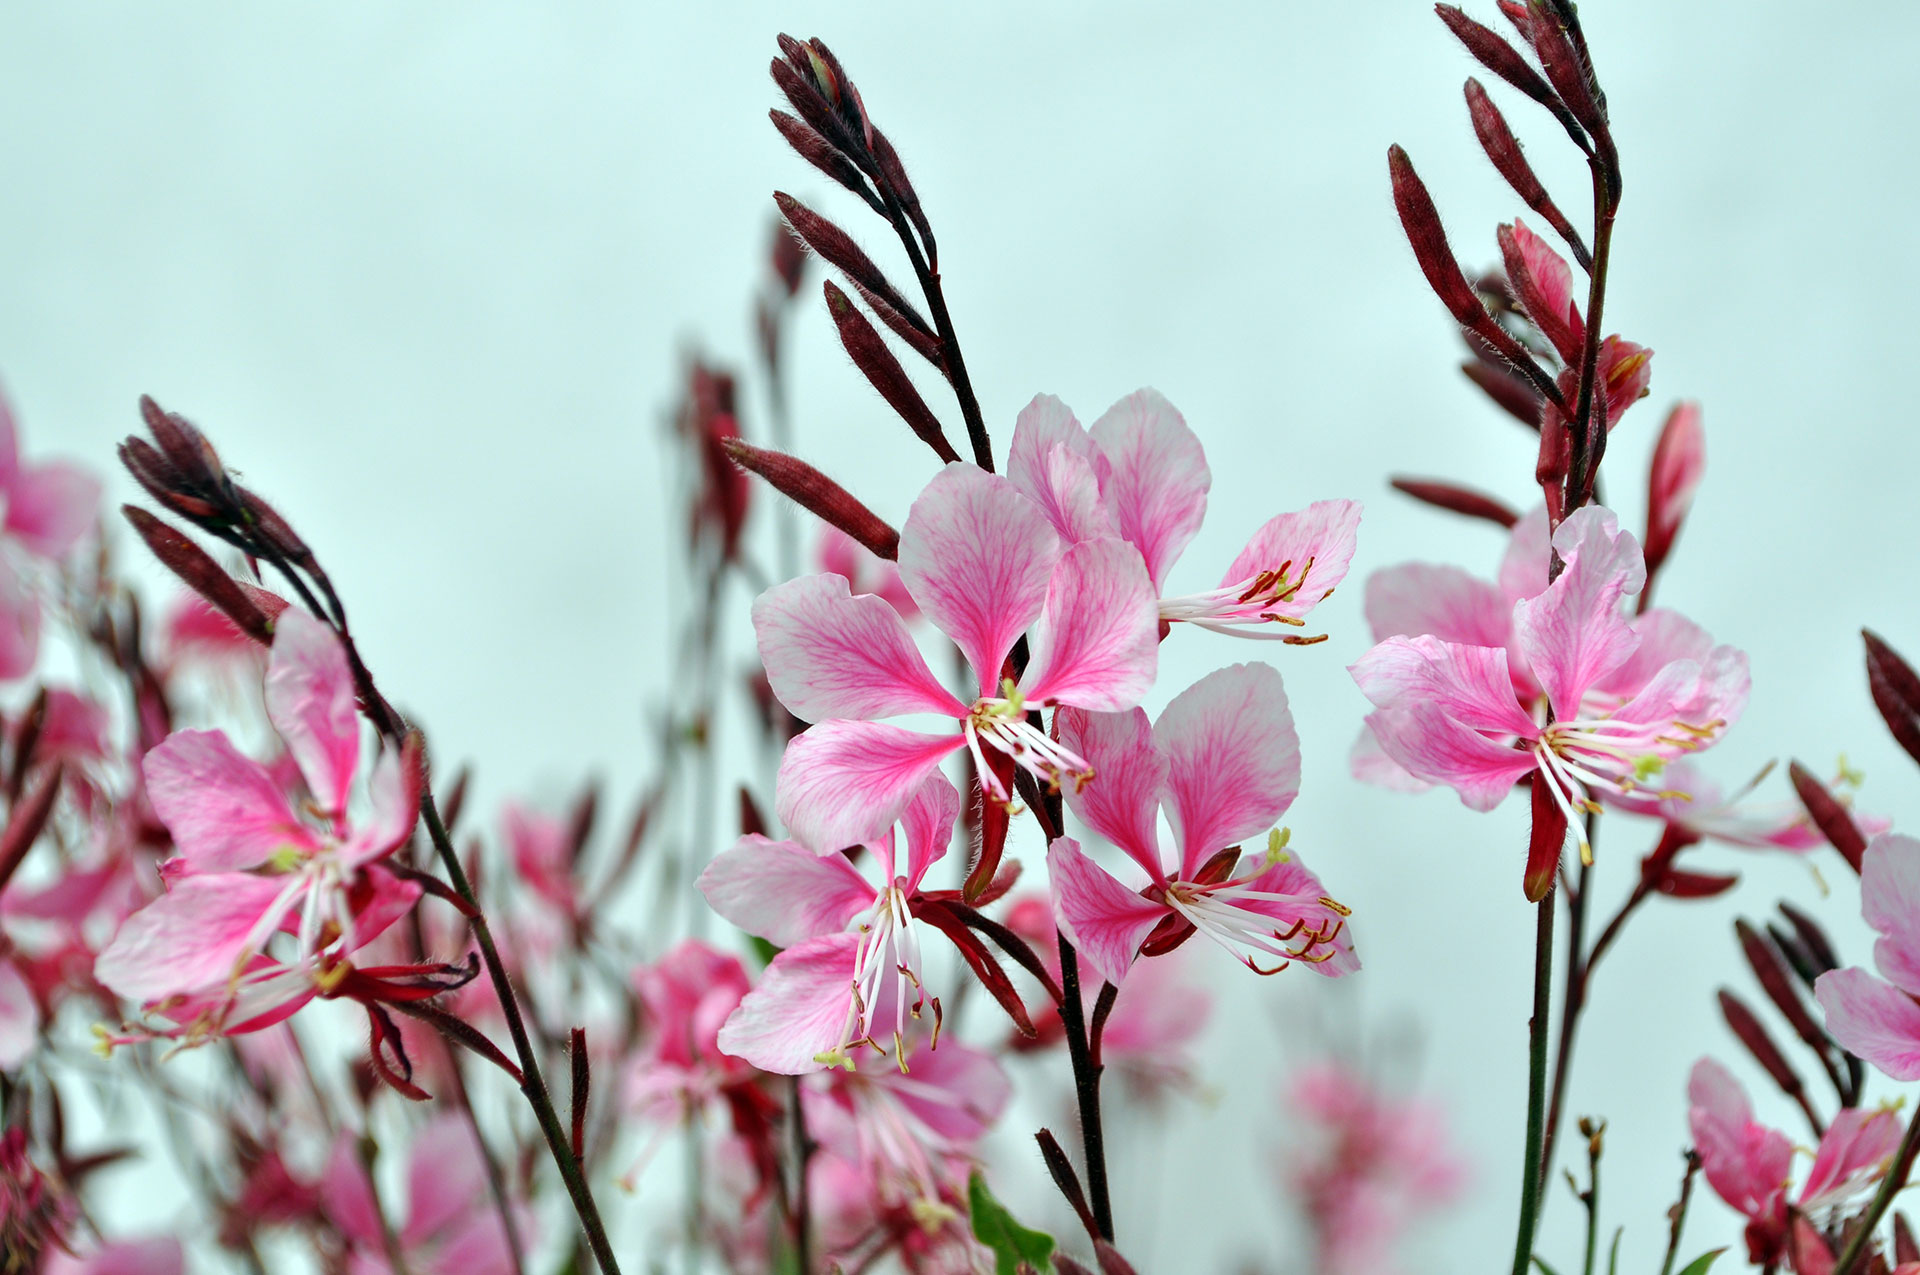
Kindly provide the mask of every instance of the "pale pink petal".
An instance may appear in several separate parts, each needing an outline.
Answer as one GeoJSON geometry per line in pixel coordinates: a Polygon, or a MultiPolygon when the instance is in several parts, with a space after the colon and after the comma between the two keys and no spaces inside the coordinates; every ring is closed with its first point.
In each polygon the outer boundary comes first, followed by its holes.
{"type": "Polygon", "coordinates": [[[371,806],[368,817],[341,849],[342,860],[351,866],[360,866],[385,856],[406,842],[418,820],[425,783],[422,758],[417,746],[410,744],[400,749],[387,748],[375,765],[369,783],[371,806]]]}
{"type": "Polygon", "coordinates": [[[1413,793],[1428,791],[1434,784],[1412,774],[1386,753],[1372,730],[1364,725],[1349,753],[1349,773],[1355,780],[1393,791],[1413,793]]]}
{"type": "Polygon", "coordinates": [[[1348,669],[1367,699],[1383,709],[1424,705],[1435,708],[1469,728],[1531,738],[1539,729],[1514,698],[1505,649],[1448,643],[1431,636],[1411,638],[1392,638],[1381,642],[1348,669]]]}
{"type": "Polygon", "coordinates": [[[1142,389],[1114,404],[1088,430],[1109,468],[1102,487],[1116,515],[1121,536],[1138,549],[1157,592],[1164,583],[1167,571],[1198,530],[1204,518],[1210,475],[1202,446],[1177,410],[1154,389],[1142,389]]]}
{"type": "Polygon", "coordinates": [[[1825,1014],[1828,1033],[1846,1050],[1873,1064],[1893,1079],[1904,1082],[1920,1079],[1920,1005],[1898,988],[1856,967],[1823,973],[1815,983],[1815,997],[1825,1014]]]}
{"type": "Polygon", "coordinates": [[[1012,1082],[999,1062],[988,1054],[955,1041],[943,1041],[938,1048],[921,1048],[911,1054],[904,1077],[896,1067],[877,1073],[874,1081],[890,1090],[896,1101],[947,1148],[964,1149],[981,1140],[1003,1114],[1012,1094],[1012,1082]]]}
{"type": "Polygon", "coordinates": [[[380,1210],[370,1182],[357,1152],[353,1135],[343,1133],[336,1141],[322,1175],[321,1189],[328,1220],[350,1239],[361,1245],[377,1247],[384,1243],[380,1210]]]}
{"type": "Polygon", "coordinates": [[[1630,534],[1620,531],[1612,511],[1592,505],[1570,514],[1554,535],[1554,545],[1567,567],[1541,596],[1515,605],[1516,644],[1549,696],[1557,718],[1577,720],[1585,693],[1632,654],[1638,640],[1620,608],[1623,597],[1638,593],[1646,578],[1638,544],[1630,534]]]}
{"type": "Polygon", "coordinates": [[[12,486],[19,468],[19,454],[17,424],[10,401],[0,389],[0,491],[12,486]]]}
{"type": "Polygon", "coordinates": [[[1039,614],[1062,546],[1041,509],[1002,476],[989,474],[965,462],[953,462],[934,477],[914,502],[902,531],[898,559],[903,581],[922,611],[961,648],[978,676],[983,695],[997,691],[1004,661],[1017,638],[1039,614]]]}
{"type": "Polygon", "coordinates": [[[1634,696],[1666,666],[1678,660],[1704,662],[1713,648],[1712,638],[1704,629],[1678,613],[1662,608],[1654,608],[1636,617],[1629,623],[1638,644],[1628,658],[1596,682],[1594,690],[1629,698],[1634,696]]]}
{"type": "Polygon", "coordinates": [[[41,626],[40,604],[10,562],[0,555],[0,682],[24,677],[35,669],[41,626]]]}
{"type": "Polygon", "coordinates": [[[894,608],[904,620],[910,621],[918,616],[918,609],[901,580],[896,562],[880,557],[838,528],[822,522],[816,559],[822,571],[838,574],[846,578],[853,594],[876,594],[894,608]]]}
{"type": "Polygon", "coordinates": [[[1072,838],[1060,837],[1051,842],[1047,858],[1051,891],[1057,923],[1090,968],[1108,982],[1119,986],[1146,936],[1170,913],[1165,905],[1148,901],[1093,863],[1072,838]]]}
{"type": "Polygon", "coordinates": [[[1425,635],[1464,645],[1503,648],[1508,644],[1512,618],[1511,606],[1498,587],[1451,566],[1410,563],[1377,571],[1368,578],[1365,588],[1365,613],[1376,643],[1396,636],[1415,637],[1425,635]]]}
{"type": "Polygon", "coordinates": [[[569,822],[549,814],[530,809],[516,802],[508,802],[501,809],[501,830],[516,876],[539,896],[562,910],[569,908],[574,900],[572,829],[569,822]]]}
{"type": "Polygon", "coordinates": [[[853,595],[845,577],[826,573],[796,578],[766,590],[754,601],[752,616],[761,657],[774,693],[789,710],[807,721],[835,718],[872,719],[919,712],[961,717],[966,710],[931,673],[896,610],[876,595],[853,595]]]}
{"type": "MultiPolygon", "coordinates": [[[[510,1243],[498,1211],[489,1206],[471,1212],[443,1235],[425,1261],[412,1267],[423,1275],[514,1275],[516,1268],[510,1243]]],[[[516,1207],[516,1216],[522,1237],[535,1234],[534,1219],[528,1210],[516,1207]]]]}
{"type": "MultiPolygon", "coordinates": [[[[1244,891],[1287,897],[1270,899],[1240,897],[1230,891],[1223,896],[1240,908],[1273,918],[1276,923],[1274,941],[1295,949],[1308,945],[1309,932],[1325,937],[1311,944],[1311,954],[1322,959],[1295,962],[1324,977],[1340,977],[1357,971],[1360,967],[1346,911],[1332,899],[1318,877],[1290,850],[1245,883],[1244,891]]],[[[1264,855],[1250,855],[1243,859],[1237,875],[1244,875],[1260,865],[1264,855]]]]}
{"type": "Polygon", "coordinates": [[[1416,777],[1453,788],[1468,807],[1483,811],[1494,809],[1511,791],[1515,783],[1536,766],[1532,754],[1514,749],[1460,723],[1432,703],[1414,703],[1404,708],[1379,709],[1365,719],[1387,756],[1416,777]]]}
{"type": "Polygon", "coordinates": [[[712,908],[735,927],[785,949],[811,938],[843,931],[854,916],[875,903],[876,889],[841,854],[816,855],[796,843],[750,834],[709,862],[696,883],[712,908]]]}
{"type": "Polygon", "coordinates": [[[1079,819],[1123,851],[1156,881],[1164,881],[1157,825],[1161,791],[1167,772],[1167,760],[1154,743],[1146,711],[1137,708],[1119,713],[1093,713],[1066,707],[1054,717],[1061,743],[1091,765],[1095,776],[1085,785],[1065,785],[1066,801],[1079,819]]]}
{"type": "Polygon", "coordinates": [[[907,852],[904,875],[908,892],[917,891],[929,867],[946,855],[960,809],[960,796],[954,785],[942,774],[937,771],[927,777],[905,808],[900,821],[907,852]]]}
{"type": "Polygon", "coordinates": [[[1030,664],[1021,681],[1021,692],[1034,703],[1067,704],[1097,711],[1117,711],[1133,706],[1152,685],[1157,667],[1159,619],[1155,596],[1137,553],[1123,540],[1106,539],[1075,544],[1061,558],[1047,590],[1044,614],[1033,635],[1030,664]]]}
{"type": "Polygon", "coordinates": [[[798,842],[823,854],[879,839],[896,821],[922,783],[950,753],[964,745],[961,734],[932,736],[883,723],[829,720],[792,739],[783,755],[776,782],[776,813],[798,842]]]}
{"type": "Polygon", "coordinates": [[[1862,917],[1882,936],[1875,945],[1875,961],[1882,974],[1902,990],[1920,994],[1920,839],[1884,832],[1870,841],[1862,862],[1861,881],[1862,917]]]}
{"type": "Polygon", "coordinates": [[[1228,568],[1220,583],[1223,588],[1242,584],[1265,572],[1282,572],[1288,597],[1259,604],[1260,612],[1301,618],[1328,596],[1347,575],[1356,546],[1361,507],[1358,502],[1343,499],[1313,502],[1306,510],[1276,515],[1260,527],[1228,568]]]}
{"type": "Polygon", "coordinates": [[[1041,507],[1058,534],[1065,542],[1120,536],[1118,525],[1102,493],[1102,473],[1107,464],[1069,409],[1054,396],[1039,395],[1020,413],[1009,450],[1007,474],[1015,486],[1041,507]]]}
{"type": "Polygon", "coordinates": [[[1656,725],[1683,723],[1690,728],[1689,746],[1696,747],[1714,741],[1742,714],[1752,686],[1746,655],[1730,646],[1713,647],[1704,664],[1680,659],[1661,669],[1633,698],[1609,715],[1619,721],[1656,725]]]}
{"type": "Polygon", "coordinates": [[[223,732],[177,731],[147,753],[142,763],[150,800],[159,819],[171,833],[177,849],[194,872],[220,872],[255,866],[289,845],[309,853],[320,847],[313,833],[294,814],[286,794],[265,767],[237,752],[223,732]]]}
{"type": "Polygon", "coordinates": [[[1704,476],[1705,460],[1701,409],[1698,403],[1682,402],[1673,408],[1663,426],[1650,466],[1647,532],[1645,551],[1649,564],[1661,563],[1668,556],[1704,476]]]}
{"type": "Polygon", "coordinates": [[[77,465],[60,461],[21,468],[6,495],[5,529],[33,553],[44,558],[57,560],[65,556],[93,525],[97,517],[102,487],[99,477],[77,465]]]}
{"type": "Polygon", "coordinates": [[[1799,1208],[1811,1211],[1836,1205],[1860,1196],[1882,1176],[1901,1139],[1902,1121],[1889,1109],[1846,1108],[1838,1112],[1821,1139],[1798,1200],[1799,1208]]]}
{"type": "Polygon", "coordinates": [[[110,1241],[82,1257],[55,1251],[40,1269],[40,1275],[183,1275],[185,1268],[184,1252],[178,1239],[168,1236],[110,1241]]]}
{"type": "Polygon", "coordinates": [[[1651,372],[1650,363],[1653,352],[1647,348],[1612,334],[1603,340],[1596,370],[1606,388],[1608,428],[1614,427],[1628,408],[1648,393],[1651,372]]]}
{"type": "Polygon", "coordinates": [[[1174,698],[1154,725],[1154,744],[1169,762],[1161,796],[1181,854],[1181,875],[1190,880],[1207,858],[1223,849],[1268,832],[1297,796],[1300,776],[1299,744],[1280,674],[1265,663],[1232,665],[1211,673],[1174,698]]]}
{"type": "Polygon", "coordinates": [[[1704,1175],[1723,1200],[1750,1219],[1769,1219],[1778,1211],[1790,1173],[1792,1145],[1783,1134],[1755,1123],[1745,1094],[1731,1074],[1711,1059],[1702,1058],[1695,1065],[1689,1078],[1689,1126],[1695,1148],[1701,1156],[1704,1175]]]}
{"type": "Polygon", "coordinates": [[[1502,593],[1510,603],[1537,596],[1547,588],[1551,554],[1551,539],[1546,508],[1543,504],[1534,506],[1512,529],[1497,575],[1502,593]]]}
{"type": "Polygon", "coordinates": [[[407,1164],[408,1211],[400,1239],[406,1248],[418,1247],[444,1230],[464,1213],[480,1209],[491,1211],[485,1174],[478,1147],[463,1117],[438,1115],[414,1133],[407,1164]]]}
{"type": "Polygon", "coordinates": [[[771,1073],[794,1075],[822,1070],[818,1057],[840,1046],[851,1002],[858,934],[844,933],[811,939],[777,954],[764,973],[759,986],[747,995],[718,1034],[720,1050],[771,1073]]]}
{"type": "Polygon", "coordinates": [[[302,610],[288,609],[276,621],[264,693],[268,715],[296,761],[312,795],[328,814],[342,815],[359,762],[360,736],[353,681],[343,645],[331,628],[302,610]]]}
{"type": "Polygon", "coordinates": [[[40,1013],[31,988],[13,961],[0,958],[0,1071],[11,1072],[18,1068],[34,1050],[38,1042],[40,1013]]]}
{"type": "Polygon", "coordinates": [[[286,880],[240,873],[219,873],[184,877],[171,890],[128,918],[95,962],[95,978],[126,1001],[143,1002],[222,985],[233,976],[254,947],[252,937],[270,908],[280,899],[286,880]]]}

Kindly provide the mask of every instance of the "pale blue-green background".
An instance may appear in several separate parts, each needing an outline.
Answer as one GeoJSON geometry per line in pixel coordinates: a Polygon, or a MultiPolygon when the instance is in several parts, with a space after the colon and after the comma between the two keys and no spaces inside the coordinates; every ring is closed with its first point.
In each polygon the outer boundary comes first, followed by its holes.
{"type": "MultiPolygon", "coordinates": [[[[1493,259],[1492,224],[1517,209],[1475,150],[1458,89],[1472,67],[1421,2],[1332,5],[851,7],[565,4],[10,5],[0,16],[0,364],[32,448],[74,452],[105,468],[141,391],[193,416],[323,552],[385,686],[427,722],[443,752],[475,760],[489,800],[592,770],[631,785],[650,755],[644,709],[666,684],[668,531],[658,432],[685,345],[743,360],[775,186],[843,215],[888,263],[886,237],[783,147],[765,121],[772,35],[783,27],[828,38],[904,155],[938,229],[950,300],[988,416],[1003,446],[1018,406],[1046,389],[1090,416],[1141,383],[1167,392],[1207,443],[1215,509],[1180,577],[1199,588],[1267,514],[1338,494],[1368,501],[1354,583],[1317,613],[1332,641],[1279,654],[1303,734],[1307,787],[1289,819],[1298,845],[1354,913],[1367,971],[1342,990],[1209,964],[1229,1002],[1208,1054],[1215,1104],[1191,1108],[1170,1140],[1117,1138],[1124,1238],[1146,1271],[1215,1270],[1245,1254],[1298,1255],[1258,1144],[1283,1063],[1332,1039],[1421,1035],[1419,1080],[1446,1092],[1480,1183],[1431,1237],[1420,1270],[1481,1271],[1505,1262],[1521,1133],[1531,917],[1518,894],[1524,812],[1473,816],[1447,795],[1380,795],[1346,779],[1344,758],[1364,707],[1341,667],[1365,649],[1360,574],[1415,555],[1491,570],[1499,541],[1385,493],[1386,471],[1456,475],[1525,501],[1531,445],[1458,378],[1456,343],[1397,232],[1385,176],[1386,144],[1408,146],[1470,262],[1493,259]]],[[[1855,631],[1866,622],[1920,654],[1911,361],[1914,57],[1920,12],[1906,5],[1591,2],[1584,12],[1617,124],[1627,179],[1606,325],[1655,348],[1653,394],[1615,435],[1610,488],[1635,526],[1652,431],[1674,397],[1704,400],[1711,472],[1662,595],[1753,655],[1754,703],[1710,767],[1731,783],[1783,754],[1826,768],[1842,749],[1868,771],[1867,806],[1903,817],[1920,808],[1913,768],[1886,740],[1866,698],[1855,631]]],[[[1745,985],[1727,923],[1788,893],[1809,900],[1863,959],[1854,885],[1829,854],[1824,901],[1803,866],[1716,852],[1749,880],[1729,902],[1648,908],[1605,973],[1592,1007],[1571,1110],[1608,1117],[1607,1224],[1626,1224],[1623,1270],[1652,1269],[1684,1144],[1684,1071],[1703,1050],[1733,1057],[1711,1002],[1718,983],[1745,985]]],[[[801,448],[897,521],[929,459],[854,374],[813,302],[794,335],[801,448]]],[[[1576,208],[1585,182],[1545,117],[1501,93],[1544,173],[1576,208]]],[[[1161,698],[1217,662],[1270,653],[1187,633],[1171,644],[1161,698]]],[[[1650,831],[1615,820],[1601,845],[1603,892],[1623,895],[1650,831]]],[[[1575,1261],[1578,1210],[1556,1189],[1542,1249],[1564,1270],[1575,1261]]],[[[1735,1241],[1733,1215],[1703,1199],[1688,1248],[1735,1241]]],[[[132,1218],[155,1198],[125,1170],[114,1179],[132,1218]]],[[[1783,1102],[1761,1095],[1762,1111],[1804,1138],[1783,1102]]]]}

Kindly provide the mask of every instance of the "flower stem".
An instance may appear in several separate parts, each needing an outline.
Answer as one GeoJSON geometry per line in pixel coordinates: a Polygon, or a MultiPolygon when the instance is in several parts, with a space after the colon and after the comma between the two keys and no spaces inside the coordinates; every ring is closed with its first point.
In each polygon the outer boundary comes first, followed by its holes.
{"type": "Polygon", "coordinates": [[[976,465],[990,473],[994,471],[992,449],[980,406],[964,363],[955,329],[946,306],[937,266],[928,264],[904,209],[883,182],[881,189],[886,215],[900,239],[918,279],[939,337],[944,368],[963,415],[976,465]]]}
{"type": "Polygon", "coordinates": [[[1066,1029],[1068,1049],[1075,1080],[1091,1207],[1101,1238],[1112,1242],[1114,1231],[1105,1160],[1099,1089],[1102,1068],[1094,1064],[1091,1056],[1076,952],[1063,933],[1057,936],[1063,997],[1059,1012],[1066,1029]]]}
{"type": "Polygon", "coordinates": [[[1552,890],[1536,904],[1536,943],[1533,1005],[1529,1028],[1529,1077],[1525,1148],[1522,1160],[1523,1178],[1512,1275],[1528,1275],[1539,1212],[1543,1180],[1541,1165],[1547,1080],[1548,1032],[1551,1004],[1554,915],[1558,903],[1552,890]]]}
{"type": "Polygon", "coordinates": [[[1695,1178],[1701,1167],[1701,1159],[1696,1151],[1689,1149],[1685,1154],[1686,1166],[1677,1203],[1672,1207],[1669,1240],[1659,1275],[1671,1275],[1677,1258],[1683,1229],[1690,1203],[1695,1178]]]}
{"type": "Polygon", "coordinates": [[[1833,1275],[1853,1275],[1855,1268],[1861,1266],[1871,1242],[1872,1233],[1891,1205],[1894,1197],[1905,1185],[1912,1171],[1916,1155],[1920,1153],[1920,1106],[1917,1107],[1891,1165],[1868,1209],[1858,1221],[1852,1235],[1833,1267],[1833,1275]]]}

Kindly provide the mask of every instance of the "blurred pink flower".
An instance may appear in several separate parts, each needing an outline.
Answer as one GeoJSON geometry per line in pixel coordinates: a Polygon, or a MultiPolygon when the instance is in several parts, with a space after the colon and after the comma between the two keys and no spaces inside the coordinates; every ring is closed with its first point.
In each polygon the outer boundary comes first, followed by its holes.
{"type": "Polygon", "coordinates": [[[24,677],[36,663],[40,630],[40,602],[14,560],[14,551],[33,561],[56,562],[66,557],[97,519],[101,487],[99,479],[79,466],[59,461],[25,464],[20,455],[17,429],[10,405],[0,393],[0,525],[0,681],[24,677]]]}
{"type": "MultiPolygon", "coordinates": [[[[508,1236],[489,1189],[479,1149],[462,1117],[438,1115],[414,1132],[407,1162],[407,1210],[403,1217],[389,1214],[408,1271],[414,1275],[512,1275],[514,1267],[508,1236]]],[[[350,1244],[348,1275],[392,1275],[373,1186],[360,1160],[353,1135],[343,1133],[328,1162],[321,1185],[329,1219],[350,1244]]],[[[531,1234],[532,1214],[516,1207],[516,1229],[523,1237],[531,1234]]]]}
{"type": "Polygon", "coordinates": [[[881,597],[899,613],[903,620],[910,622],[919,616],[919,609],[902,580],[896,563],[879,557],[838,527],[822,522],[815,560],[821,571],[846,578],[853,595],[871,594],[881,597]]]}
{"type": "Polygon", "coordinates": [[[1841,1046],[1900,1082],[1920,1079],[1920,1006],[1913,997],[1920,992],[1920,840],[1889,832],[1875,836],[1866,849],[1861,870],[1861,915],[1880,936],[1873,955],[1882,978],[1856,967],[1826,972],[1815,983],[1815,997],[1824,1011],[1828,1031],[1841,1046]]]}

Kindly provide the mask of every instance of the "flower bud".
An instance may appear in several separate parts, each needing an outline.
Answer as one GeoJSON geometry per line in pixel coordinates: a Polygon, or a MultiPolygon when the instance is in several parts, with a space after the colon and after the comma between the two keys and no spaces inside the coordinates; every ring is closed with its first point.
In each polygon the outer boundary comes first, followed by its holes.
{"type": "Polygon", "coordinates": [[[944,464],[961,459],[948,441],[939,422],[880,335],[837,286],[826,280],[823,285],[826,302],[847,353],[872,385],[920,439],[928,444],[944,464]]]}
{"type": "Polygon", "coordinates": [[[1920,678],[1901,656],[1870,630],[1862,630],[1866,651],[1866,663],[1871,695],[1895,739],[1916,761],[1920,761],[1920,678]]]}
{"type": "Polygon", "coordinates": [[[1650,466],[1648,512],[1644,550],[1648,576],[1652,578],[1669,555],[1704,474],[1704,441],[1699,404],[1683,402],[1674,406],[1662,428],[1650,466]]]}
{"type": "Polygon", "coordinates": [[[1425,503],[1469,517],[1484,519],[1505,528],[1511,528],[1519,522],[1519,514],[1495,498],[1480,492],[1440,481],[1396,477],[1390,480],[1394,488],[1425,503]]]}
{"type": "Polygon", "coordinates": [[[768,481],[772,486],[826,522],[838,528],[880,557],[891,561],[897,557],[899,533],[839,485],[808,464],[784,453],[756,447],[736,438],[725,441],[724,450],[738,465],[768,481]]]}

